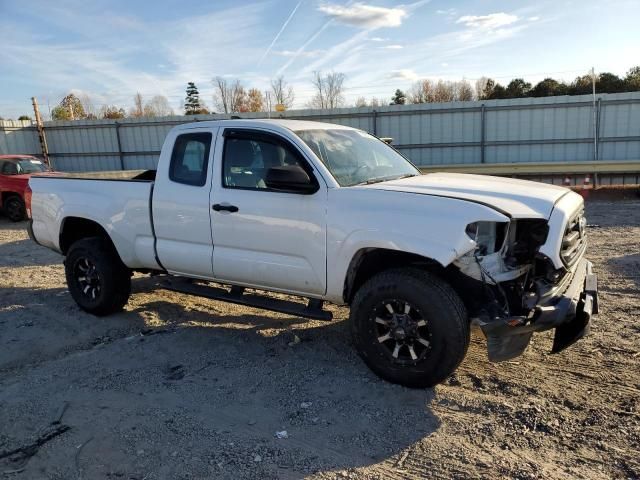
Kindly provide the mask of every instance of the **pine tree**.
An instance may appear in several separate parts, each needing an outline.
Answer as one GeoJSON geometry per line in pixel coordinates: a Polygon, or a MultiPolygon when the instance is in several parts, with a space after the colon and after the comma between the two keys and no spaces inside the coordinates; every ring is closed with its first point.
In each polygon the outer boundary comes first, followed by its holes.
{"type": "Polygon", "coordinates": [[[199,96],[199,92],[194,82],[188,82],[188,85],[186,89],[185,108],[185,115],[193,115],[201,113],[203,109],[201,105],[199,96]]]}
{"type": "Polygon", "coordinates": [[[404,105],[406,102],[406,96],[404,92],[403,92],[399,89],[397,89],[392,99],[391,105],[404,105]]]}

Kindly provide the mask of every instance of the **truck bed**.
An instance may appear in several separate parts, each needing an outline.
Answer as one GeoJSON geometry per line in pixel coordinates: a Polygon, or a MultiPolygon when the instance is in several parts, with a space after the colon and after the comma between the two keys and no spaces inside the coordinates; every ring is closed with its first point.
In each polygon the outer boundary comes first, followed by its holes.
{"type": "Polygon", "coordinates": [[[77,218],[95,222],[109,234],[124,263],[131,268],[159,268],[155,258],[154,238],[152,220],[150,207],[154,185],[155,171],[145,171],[92,172],[84,173],[72,173],[55,176],[32,176],[29,183],[32,190],[31,208],[33,221],[32,226],[34,236],[38,243],[61,252],[59,237],[63,229],[63,223],[71,219],[77,218]]]}

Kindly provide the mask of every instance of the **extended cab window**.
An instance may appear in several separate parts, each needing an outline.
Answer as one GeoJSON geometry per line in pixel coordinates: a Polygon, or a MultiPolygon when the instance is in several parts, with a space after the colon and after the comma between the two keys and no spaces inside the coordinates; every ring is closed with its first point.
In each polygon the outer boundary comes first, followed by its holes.
{"type": "Polygon", "coordinates": [[[18,174],[18,168],[16,164],[8,161],[3,164],[1,173],[7,175],[14,175],[18,174]]]}
{"type": "Polygon", "coordinates": [[[212,139],[212,134],[207,132],[199,132],[180,135],[176,138],[171,158],[169,173],[169,178],[175,182],[196,186],[204,186],[206,182],[209,153],[212,139]]]}
{"type": "Polygon", "coordinates": [[[238,136],[226,136],[223,160],[223,186],[229,188],[262,189],[267,189],[265,182],[266,175],[269,168],[281,166],[296,165],[305,168],[304,162],[299,154],[275,138],[271,139],[266,136],[258,136],[253,139],[249,133],[238,136]]]}

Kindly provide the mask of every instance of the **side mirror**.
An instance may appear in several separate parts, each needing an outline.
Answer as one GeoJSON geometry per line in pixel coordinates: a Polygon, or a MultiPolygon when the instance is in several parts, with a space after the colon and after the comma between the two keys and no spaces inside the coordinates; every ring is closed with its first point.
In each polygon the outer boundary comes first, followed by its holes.
{"type": "Polygon", "coordinates": [[[316,182],[312,180],[304,169],[297,165],[288,165],[269,168],[267,171],[265,181],[267,188],[277,191],[292,193],[307,194],[315,193],[319,188],[316,182]]]}

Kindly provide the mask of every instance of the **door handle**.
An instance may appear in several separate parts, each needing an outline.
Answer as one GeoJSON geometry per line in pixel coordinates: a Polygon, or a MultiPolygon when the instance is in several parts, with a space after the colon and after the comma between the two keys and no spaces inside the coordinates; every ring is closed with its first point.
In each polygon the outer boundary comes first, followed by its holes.
{"type": "Polygon", "coordinates": [[[211,206],[214,211],[227,211],[233,213],[238,212],[239,210],[237,206],[231,205],[219,204],[215,204],[211,206]]]}

